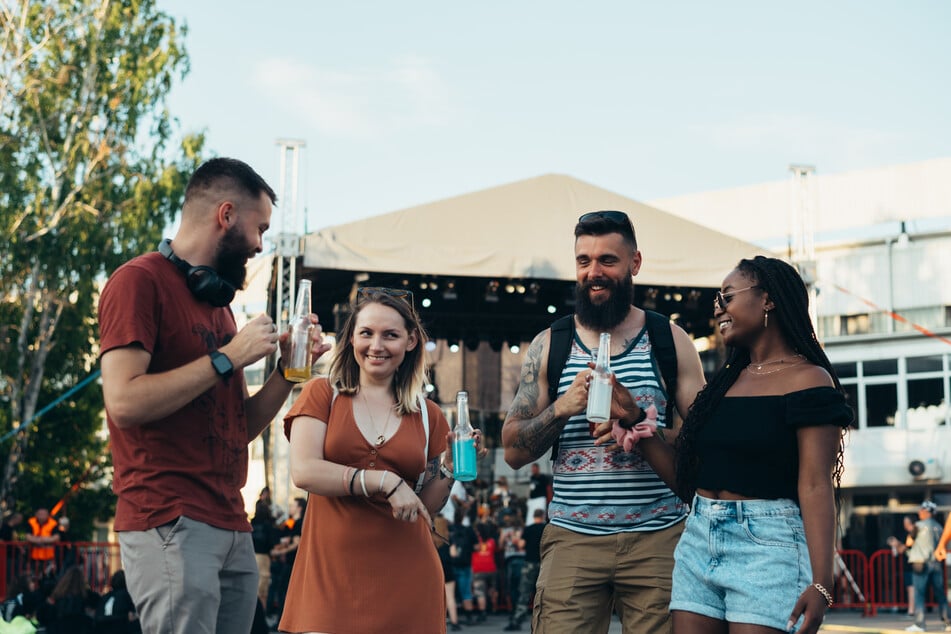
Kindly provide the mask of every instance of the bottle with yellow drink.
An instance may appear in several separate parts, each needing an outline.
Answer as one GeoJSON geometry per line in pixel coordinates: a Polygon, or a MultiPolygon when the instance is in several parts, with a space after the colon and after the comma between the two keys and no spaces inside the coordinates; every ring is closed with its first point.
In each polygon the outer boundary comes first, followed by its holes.
{"type": "Polygon", "coordinates": [[[294,315],[288,324],[290,346],[287,358],[283,360],[284,378],[290,382],[299,383],[309,380],[312,375],[312,351],[311,338],[314,325],[310,322],[311,302],[311,280],[301,280],[298,291],[294,315]]]}

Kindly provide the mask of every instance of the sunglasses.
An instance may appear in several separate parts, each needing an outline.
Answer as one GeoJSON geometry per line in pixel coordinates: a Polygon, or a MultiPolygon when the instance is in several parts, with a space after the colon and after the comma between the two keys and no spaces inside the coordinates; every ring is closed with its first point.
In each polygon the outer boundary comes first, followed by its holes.
{"type": "Polygon", "coordinates": [[[629,231],[633,235],[634,231],[632,223],[629,217],[626,213],[619,211],[596,211],[586,213],[580,216],[578,220],[581,224],[596,220],[603,220],[619,226],[624,229],[629,231]]]}
{"type": "Polygon", "coordinates": [[[359,287],[357,290],[357,296],[365,299],[369,299],[376,295],[381,294],[404,300],[412,307],[414,299],[412,291],[401,289],[397,289],[385,287],[359,287]]]}
{"type": "Polygon", "coordinates": [[[753,286],[731,291],[727,293],[723,293],[719,290],[716,291],[714,302],[714,309],[723,309],[729,304],[733,296],[740,293],[754,289],[761,289],[762,287],[758,285],[751,285],[753,286]]]}

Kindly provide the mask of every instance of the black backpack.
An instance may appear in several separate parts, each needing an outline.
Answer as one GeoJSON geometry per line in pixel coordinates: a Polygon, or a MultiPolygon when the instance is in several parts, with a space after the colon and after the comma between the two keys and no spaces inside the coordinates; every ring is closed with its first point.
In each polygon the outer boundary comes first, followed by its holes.
{"type": "MultiPolygon", "coordinates": [[[[652,353],[658,363],[668,396],[668,420],[670,420],[671,404],[675,406],[678,371],[676,351],[669,318],[657,312],[645,310],[646,326],[651,345],[652,353]]],[[[557,320],[552,324],[547,369],[549,400],[552,404],[557,398],[560,379],[569,355],[575,332],[574,315],[567,315],[557,320]]],[[[552,448],[552,461],[557,457],[558,444],[557,439],[552,448]]]]}

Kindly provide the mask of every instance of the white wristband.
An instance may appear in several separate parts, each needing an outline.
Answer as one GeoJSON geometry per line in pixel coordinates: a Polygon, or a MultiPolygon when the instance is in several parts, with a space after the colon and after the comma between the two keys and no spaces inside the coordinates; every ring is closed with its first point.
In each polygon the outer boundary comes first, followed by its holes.
{"type": "Polygon", "coordinates": [[[361,469],[360,476],[360,482],[363,493],[365,497],[369,497],[368,492],[366,487],[365,476],[366,471],[361,469]]]}

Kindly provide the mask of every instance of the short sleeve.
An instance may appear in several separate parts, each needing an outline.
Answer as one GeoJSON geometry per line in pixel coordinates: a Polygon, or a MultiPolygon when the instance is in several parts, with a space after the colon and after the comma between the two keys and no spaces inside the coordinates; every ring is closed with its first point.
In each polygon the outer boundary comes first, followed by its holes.
{"type": "Polygon", "coordinates": [[[845,402],[845,395],[832,387],[823,386],[797,391],[786,395],[786,421],[789,426],[796,428],[826,425],[833,425],[845,428],[853,423],[853,409],[845,402]]]}
{"type": "Polygon", "coordinates": [[[154,353],[155,344],[158,337],[158,324],[160,320],[158,305],[159,299],[153,276],[136,263],[128,263],[115,271],[109,278],[102,291],[98,308],[100,336],[100,356],[113,349],[139,343],[150,355],[154,353]]]}
{"type": "Polygon", "coordinates": [[[325,422],[329,422],[331,406],[333,401],[333,390],[327,378],[318,378],[305,383],[301,393],[284,418],[284,431],[286,438],[290,439],[290,430],[294,419],[299,416],[309,416],[325,422]]]}

